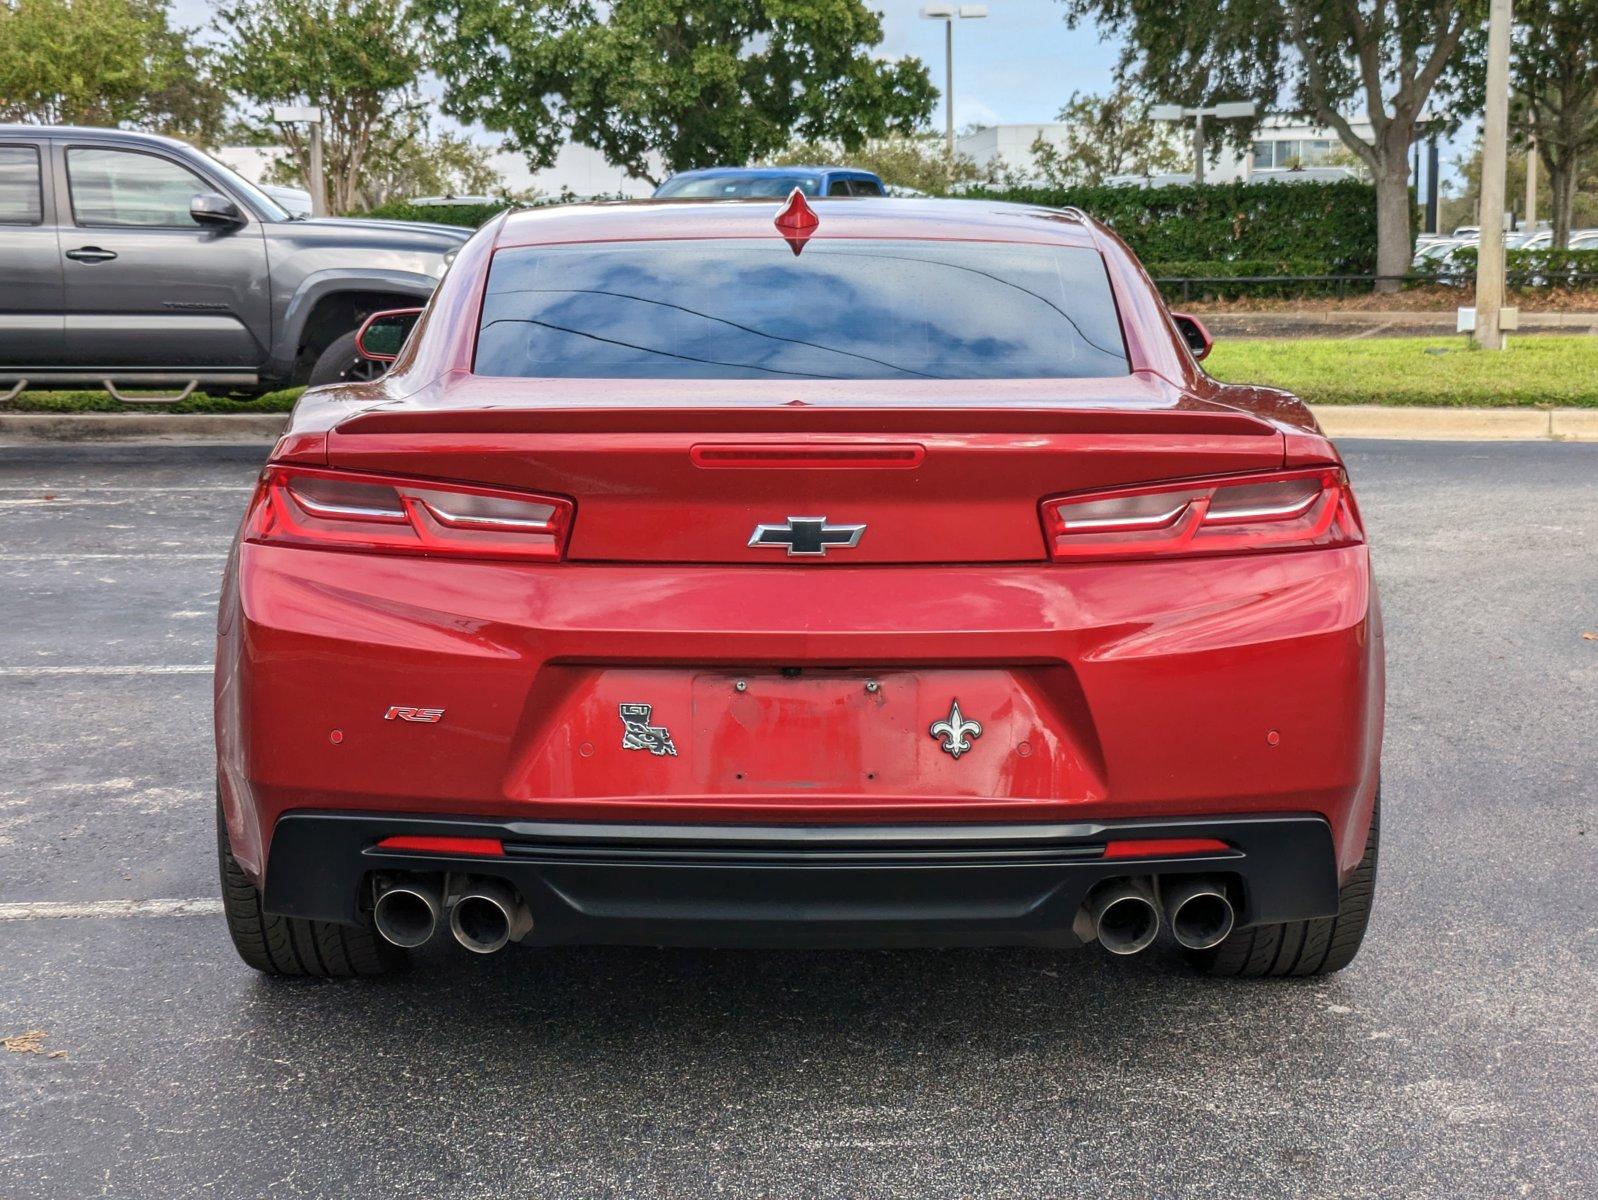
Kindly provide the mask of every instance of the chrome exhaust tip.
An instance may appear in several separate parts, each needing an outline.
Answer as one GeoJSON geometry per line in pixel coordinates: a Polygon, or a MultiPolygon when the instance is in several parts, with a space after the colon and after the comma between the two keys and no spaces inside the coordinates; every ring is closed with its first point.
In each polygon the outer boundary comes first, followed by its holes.
{"type": "Polygon", "coordinates": [[[1236,924],[1236,913],[1223,885],[1215,880],[1196,878],[1176,881],[1165,888],[1165,904],[1175,941],[1188,950],[1205,950],[1217,946],[1229,936],[1236,924]]]}
{"type": "Polygon", "coordinates": [[[441,899],[438,885],[430,880],[402,879],[381,884],[374,906],[373,917],[376,930],[383,939],[401,948],[416,948],[426,943],[436,930],[441,912],[441,899]]]}
{"type": "Polygon", "coordinates": [[[513,940],[520,940],[532,929],[533,921],[525,905],[510,885],[498,880],[481,880],[470,885],[456,900],[451,910],[449,920],[451,932],[460,945],[473,953],[490,954],[497,952],[513,940]]]}
{"type": "Polygon", "coordinates": [[[1095,936],[1109,953],[1124,956],[1139,953],[1153,943],[1159,931],[1160,913],[1150,888],[1140,883],[1127,880],[1109,884],[1094,894],[1089,905],[1089,914],[1095,936]]]}

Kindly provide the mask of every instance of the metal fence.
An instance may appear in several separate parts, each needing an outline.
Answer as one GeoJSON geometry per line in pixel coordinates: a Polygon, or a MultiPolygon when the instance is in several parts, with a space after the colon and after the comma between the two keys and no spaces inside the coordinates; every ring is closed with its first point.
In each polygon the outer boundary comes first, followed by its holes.
{"type": "MultiPolygon", "coordinates": [[[[1154,282],[1166,296],[1188,302],[1198,296],[1272,294],[1283,297],[1334,295],[1340,297],[1353,293],[1372,291],[1379,282],[1396,282],[1400,288],[1441,286],[1465,288],[1474,286],[1474,273],[1440,271],[1431,273],[1407,273],[1400,275],[1365,273],[1337,274],[1176,277],[1155,277],[1154,282]]],[[[1598,290],[1598,272],[1558,272],[1552,279],[1545,270],[1511,270],[1506,273],[1506,287],[1515,290],[1549,290],[1555,288],[1579,290],[1598,290]]]]}

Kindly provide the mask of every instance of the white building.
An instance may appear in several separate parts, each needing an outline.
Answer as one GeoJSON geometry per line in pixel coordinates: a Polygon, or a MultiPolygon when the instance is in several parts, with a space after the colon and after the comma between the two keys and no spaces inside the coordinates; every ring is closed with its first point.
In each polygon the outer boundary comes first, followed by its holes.
{"type": "MultiPolygon", "coordinates": [[[[1242,152],[1228,144],[1213,150],[1205,169],[1206,181],[1219,183],[1260,178],[1279,178],[1293,169],[1343,166],[1348,163],[1349,153],[1334,131],[1275,114],[1262,119],[1255,131],[1251,146],[1242,152]]],[[[999,169],[1000,164],[1024,179],[1037,173],[1031,147],[1038,138],[1059,148],[1065,145],[1069,127],[1061,122],[1046,123],[998,125],[977,130],[956,140],[956,151],[971,158],[979,167],[999,169]]],[[[1186,149],[1191,143],[1191,130],[1171,126],[1172,140],[1186,149]]],[[[1191,166],[1187,172],[1158,177],[1158,183],[1191,180],[1191,166]]],[[[1364,139],[1373,136],[1370,124],[1365,121],[1353,122],[1355,132],[1364,139]]]]}

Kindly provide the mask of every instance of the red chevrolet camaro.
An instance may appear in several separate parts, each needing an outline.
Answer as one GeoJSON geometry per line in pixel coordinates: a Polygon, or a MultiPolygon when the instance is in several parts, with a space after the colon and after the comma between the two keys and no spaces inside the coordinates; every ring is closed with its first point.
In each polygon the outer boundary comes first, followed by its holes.
{"type": "MultiPolygon", "coordinates": [[[[976,201],[823,200],[776,203],[648,203],[510,212],[467,242],[383,379],[307,391],[259,480],[228,564],[220,608],[215,696],[221,865],[229,928],[245,962],[271,974],[374,975],[436,936],[485,954],[515,942],[734,945],[1100,945],[1130,955],[1167,936],[1202,970],[1221,975],[1310,975],[1346,966],[1366,930],[1376,865],[1383,684],[1382,630],[1361,518],[1338,454],[1300,400],[1278,390],[1218,384],[1197,366],[1210,342],[1198,321],[1170,312],[1124,243],[1082,213],[976,201]]],[[[373,357],[402,314],[377,317],[363,336],[373,357]]]]}

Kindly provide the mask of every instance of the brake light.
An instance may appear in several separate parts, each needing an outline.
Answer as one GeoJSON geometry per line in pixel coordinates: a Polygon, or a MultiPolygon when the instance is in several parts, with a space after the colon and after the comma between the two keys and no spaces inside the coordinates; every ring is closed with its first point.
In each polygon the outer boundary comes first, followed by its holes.
{"type": "Polygon", "coordinates": [[[245,539],[252,542],[395,554],[529,560],[558,560],[563,554],[575,506],[568,499],[493,488],[289,466],[267,467],[246,521],[245,539]]]}
{"type": "Polygon", "coordinates": [[[1362,543],[1364,533],[1345,473],[1340,468],[1317,468],[1125,488],[1051,498],[1043,502],[1043,518],[1052,556],[1058,561],[1105,560],[1247,553],[1362,543]]]}

